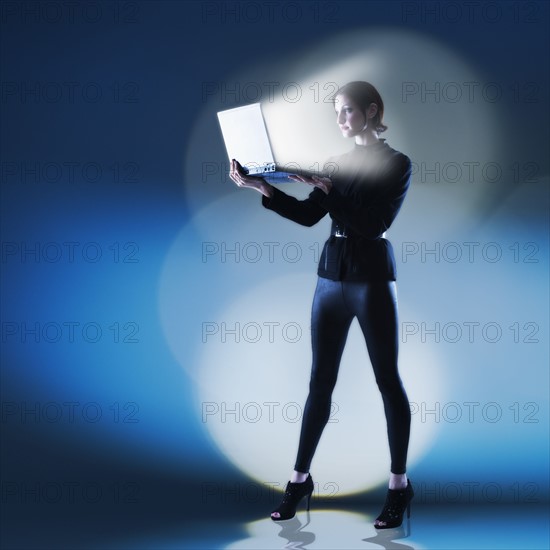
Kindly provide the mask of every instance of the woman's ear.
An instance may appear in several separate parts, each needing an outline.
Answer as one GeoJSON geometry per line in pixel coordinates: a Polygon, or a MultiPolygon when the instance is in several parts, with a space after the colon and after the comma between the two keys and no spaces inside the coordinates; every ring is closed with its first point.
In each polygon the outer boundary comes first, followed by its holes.
{"type": "Polygon", "coordinates": [[[374,117],[378,111],[378,107],[376,103],[371,103],[368,108],[367,113],[367,118],[370,119],[374,117]]]}

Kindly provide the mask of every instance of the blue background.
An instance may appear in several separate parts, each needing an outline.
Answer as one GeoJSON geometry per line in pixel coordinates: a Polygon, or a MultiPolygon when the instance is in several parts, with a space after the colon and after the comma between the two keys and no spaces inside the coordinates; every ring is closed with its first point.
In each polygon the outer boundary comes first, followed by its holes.
{"type": "MultiPolygon", "coordinates": [[[[280,62],[305,47],[318,45],[342,32],[365,28],[415,31],[436,40],[504,86],[535,86],[534,96],[505,94],[501,105],[506,159],[536,164],[536,182],[503,182],[502,189],[492,187],[480,207],[484,213],[499,212],[493,223],[479,228],[480,214],[453,241],[501,242],[507,256],[498,263],[405,262],[399,257],[401,294],[415,295],[428,321],[498,321],[509,343],[438,343],[450,366],[443,376],[457,391],[449,401],[498,402],[507,419],[490,426],[480,419],[440,430],[436,446],[414,473],[427,486],[499,483],[505,503],[524,509],[548,502],[548,2],[501,2],[502,16],[496,22],[482,16],[482,1],[470,20],[464,13],[456,19],[444,6],[461,2],[275,2],[272,18],[263,2],[76,2],[73,13],[63,2],[2,2],[1,22],[2,360],[1,368],[2,430],[2,542],[4,548],[151,548],[216,547],[243,537],[241,522],[262,518],[272,502],[235,496],[250,481],[213,445],[202,425],[193,379],[171,351],[162,327],[159,297],[162,271],[168,252],[184,226],[191,227],[198,210],[223,195],[240,192],[227,183],[206,186],[190,204],[185,161],[199,115],[207,103],[203,95],[204,82],[222,83],[259,62],[280,62]],[[506,246],[534,242],[534,264],[523,261],[530,248],[522,248],[519,263],[506,246]],[[205,482],[216,488],[216,498],[203,499],[205,482]],[[508,325],[520,323],[520,340],[515,343],[508,325]],[[220,530],[201,527],[215,514],[220,530]],[[253,24],[249,5],[260,10],[260,23],[253,24]],[[537,342],[524,342],[534,325],[537,342]],[[301,11],[295,22],[283,9],[301,11]],[[509,411],[518,402],[519,422],[509,411]]],[[[197,245],[189,237],[186,273],[180,284],[190,290],[189,307],[181,312],[181,335],[189,346],[189,362],[195,360],[200,343],[189,336],[202,313],[196,304],[216,302],[216,277],[195,280],[202,267],[197,245]]],[[[215,118],[207,129],[216,160],[226,162],[215,118]]],[[[440,497],[448,506],[491,503],[480,494],[470,501],[463,495],[456,503],[450,495],[440,497]]],[[[546,524],[534,539],[547,541],[546,524]]],[[[228,99],[226,108],[248,102],[228,99]]],[[[416,239],[412,237],[398,236],[397,243],[416,239]]],[[[439,504],[426,494],[424,504],[439,504]]],[[[379,502],[382,488],[371,496],[379,502]]]]}

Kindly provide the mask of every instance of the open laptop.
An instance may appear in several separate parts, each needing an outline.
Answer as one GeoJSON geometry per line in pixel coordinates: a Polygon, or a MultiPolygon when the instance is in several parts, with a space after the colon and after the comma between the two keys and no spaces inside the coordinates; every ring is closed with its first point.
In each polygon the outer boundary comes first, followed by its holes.
{"type": "Polygon", "coordinates": [[[273,154],[260,104],[260,102],[219,112],[217,114],[226,148],[229,160],[236,159],[241,165],[246,173],[253,176],[262,176],[270,183],[274,184],[292,182],[288,175],[297,174],[311,177],[313,175],[322,176],[322,173],[311,170],[305,170],[296,163],[285,165],[278,164],[273,154]]]}

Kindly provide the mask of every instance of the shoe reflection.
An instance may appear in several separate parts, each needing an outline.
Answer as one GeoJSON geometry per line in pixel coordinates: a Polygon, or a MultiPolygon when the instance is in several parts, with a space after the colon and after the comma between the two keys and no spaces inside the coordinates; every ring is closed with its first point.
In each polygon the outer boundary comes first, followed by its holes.
{"type": "Polygon", "coordinates": [[[314,533],[304,529],[310,522],[310,512],[308,511],[303,513],[303,522],[296,516],[290,520],[279,522],[281,529],[277,536],[286,540],[285,548],[306,548],[314,542],[316,538],[314,533]]]}
{"type": "Polygon", "coordinates": [[[232,550],[243,550],[252,549],[256,550],[281,548],[292,549],[320,548],[327,549],[331,548],[351,550],[356,549],[366,550],[380,548],[391,550],[419,550],[423,546],[415,544],[412,540],[407,540],[407,545],[398,540],[408,537],[405,527],[410,523],[406,520],[401,527],[377,531],[373,524],[374,519],[369,515],[346,511],[318,510],[298,512],[292,519],[275,522],[268,518],[249,523],[246,527],[249,537],[233,543],[225,548],[232,550]]]}
{"type": "Polygon", "coordinates": [[[403,521],[402,525],[398,527],[380,530],[376,530],[376,535],[362,540],[375,544],[387,550],[415,550],[419,548],[418,546],[415,547],[395,541],[401,539],[409,537],[411,533],[410,528],[410,519],[408,519],[403,521]],[[404,528],[406,524],[407,529],[404,528]]]}

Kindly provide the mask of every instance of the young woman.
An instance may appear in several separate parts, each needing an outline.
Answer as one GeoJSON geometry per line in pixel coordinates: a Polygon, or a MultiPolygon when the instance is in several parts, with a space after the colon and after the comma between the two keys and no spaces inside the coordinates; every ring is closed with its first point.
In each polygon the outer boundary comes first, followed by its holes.
{"type": "Polygon", "coordinates": [[[299,501],[306,495],[309,503],[313,489],[313,483],[309,470],[314,453],[330,414],[332,392],[336,383],[339,366],[351,322],[356,316],[365,338],[376,381],[383,399],[391,459],[389,487],[385,504],[374,525],[379,529],[399,526],[414,494],[411,484],[406,475],[406,465],[411,419],[409,403],[398,372],[398,333],[395,260],[391,243],[383,236],[394,220],[403,202],[410,183],[411,163],[407,156],[391,148],[378,134],[388,129],[383,123],[384,104],[378,92],[369,82],[356,81],[346,84],[337,91],[333,99],[337,123],[344,137],[354,138],[354,148],[346,154],[330,158],[324,169],[331,168],[331,177],[317,177],[291,176],[296,180],[315,187],[306,200],[299,200],[270,185],[263,178],[246,176],[236,159],[231,162],[230,178],[239,186],[254,189],[262,194],[262,205],[282,216],[305,226],[312,226],[328,213],[332,219],[331,233],[324,246],[318,268],[318,280],[313,301],[311,322],[313,362],[308,396],[304,409],[297,458],[281,504],[270,516],[275,521],[293,518],[299,501]]]}

